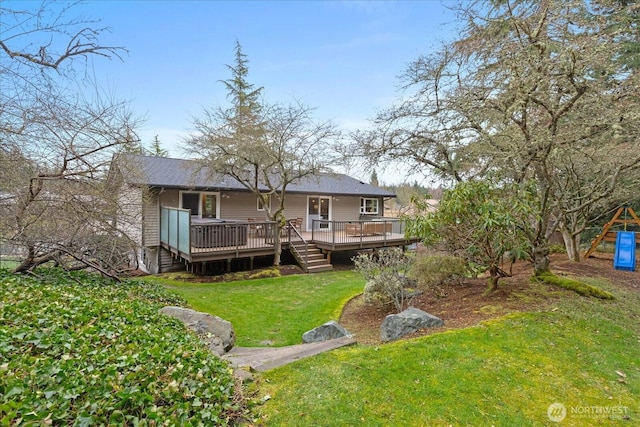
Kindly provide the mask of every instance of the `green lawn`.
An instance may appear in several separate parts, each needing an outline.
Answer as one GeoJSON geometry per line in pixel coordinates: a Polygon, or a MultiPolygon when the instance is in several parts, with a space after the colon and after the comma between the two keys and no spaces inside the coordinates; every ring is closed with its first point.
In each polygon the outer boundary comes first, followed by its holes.
{"type": "MultiPolygon", "coordinates": [[[[617,299],[605,301],[567,292],[549,312],[514,314],[470,328],[372,347],[359,345],[330,352],[261,374],[256,380],[261,399],[265,401],[258,414],[266,425],[291,426],[400,425],[424,426],[453,425],[489,425],[502,426],[553,425],[547,414],[548,407],[555,402],[563,404],[568,413],[561,425],[632,425],[640,420],[640,294],[602,280],[583,278],[584,282],[613,293],[617,299]]],[[[270,339],[276,346],[299,343],[302,332],[332,319],[338,319],[341,307],[349,298],[361,292],[365,281],[355,272],[333,272],[328,274],[304,275],[216,284],[189,284],[169,281],[168,288],[183,297],[196,309],[219,315],[233,323],[241,345],[255,345],[270,339]]]]}
{"type": "Polygon", "coordinates": [[[11,258],[4,257],[0,257],[0,269],[4,269],[11,270],[16,268],[19,264],[15,259],[11,258]]]}
{"type": "Polygon", "coordinates": [[[359,274],[352,271],[336,271],[327,273],[310,275],[304,274],[272,278],[218,283],[188,283],[164,279],[146,279],[161,282],[170,290],[185,298],[194,309],[216,315],[231,322],[236,334],[238,346],[264,346],[267,341],[276,346],[299,344],[303,333],[330,320],[338,320],[343,306],[352,297],[362,292],[364,285],[364,280],[359,274]]]}
{"type": "Polygon", "coordinates": [[[558,401],[568,412],[562,426],[601,425],[632,425],[640,420],[640,295],[603,282],[585,279],[590,283],[613,292],[618,299],[611,302],[569,294],[551,312],[515,314],[474,327],[376,347],[358,346],[338,350],[266,372],[259,386],[266,402],[262,409],[262,416],[267,425],[323,426],[366,425],[409,425],[413,426],[480,425],[510,426],[553,425],[547,414],[548,406],[558,401]]]}
{"type": "MultiPolygon", "coordinates": [[[[580,296],[568,291],[546,312],[513,314],[474,327],[383,345],[342,348],[255,376],[256,401],[265,402],[253,410],[252,418],[265,425],[284,426],[408,425],[415,426],[462,425],[526,426],[553,425],[546,412],[552,403],[562,403],[567,413],[561,425],[636,425],[640,419],[640,293],[598,279],[582,278],[585,282],[615,294],[616,300],[608,301],[580,296]]],[[[180,298],[153,284],[108,284],[95,276],[54,276],[37,279],[0,273],[0,425],[37,424],[48,419],[55,425],[74,423],[132,424],[150,420],[162,420],[184,425],[198,420],[215,425],[227,422],[244,410],[235,403],[230,371],[176,321],[157,314],[159,306],[182,303],[180,298]]],[[[194,308],[221,316],[233,323],[241,345],[254,345],[268,339],[276,345],[299,343],[303,332],[332,319],[338,319],[341,308],[348,299],[361,292],[365,281],[355,272],[338,272],[212,284],[191,284],[162,280],[166,287],[187,299],[194,308]]]]}

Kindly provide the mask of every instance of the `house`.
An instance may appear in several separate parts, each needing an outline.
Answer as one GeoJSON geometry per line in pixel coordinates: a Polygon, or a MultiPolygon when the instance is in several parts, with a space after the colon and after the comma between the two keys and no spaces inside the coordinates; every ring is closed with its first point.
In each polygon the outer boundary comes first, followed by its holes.
{"type": "MultiPolygon", "coordinates": [[[[138,261],[143,270],[153,273],[179,269],[205,272],[213,265],[231,267],[233,263],[245,263],[247,268],[253,268],[253,260],[257,257],[274,256],[275,223],[268,221],[264,208],[256,196],[231,177],[219,175],[213,176],[201,168],[197,161],[126,154],[116,157],[112,164],[111,179],[117,179],[122,214],[118,223],[139,246],[138,261]]],[[[320,174],[289,185],[286,190],[285,213],[288,223],[279,236],[283,251],[290,251],[306,272],[331,269],[331,252],[338,251],[408,245],[418,240],[404,236],[404,224],[396,218],[384,218],[384,200],[396,195],[343,174],[320,174]]]]}

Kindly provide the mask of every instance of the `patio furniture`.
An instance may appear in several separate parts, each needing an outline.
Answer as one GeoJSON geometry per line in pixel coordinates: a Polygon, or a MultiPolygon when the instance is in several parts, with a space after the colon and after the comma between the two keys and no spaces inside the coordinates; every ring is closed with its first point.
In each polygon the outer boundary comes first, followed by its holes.
{"type": "Polygon", "coordinates": [[[249,233],[259,237],[263,237],[265,235],[264,230],[264,224],[261,224],[262,220],[257,218],[248,218],[247,221],[249,224],[249,233]]]}
{"type": "Polygon", "coordinates": [[[356,237],[383,235],[392,231],[392,224],[388,222],[383,222],[376,221],[372,222],[356,223],[345,224],[345,232],[347,236],[356,237]]]}
{"type": "Polygon", "coordinates": [[[302,224],[303,222],[303,218],[299,217],[288,221],[289,225],[296,229],[296,230],[301,231],[302,224]]]}

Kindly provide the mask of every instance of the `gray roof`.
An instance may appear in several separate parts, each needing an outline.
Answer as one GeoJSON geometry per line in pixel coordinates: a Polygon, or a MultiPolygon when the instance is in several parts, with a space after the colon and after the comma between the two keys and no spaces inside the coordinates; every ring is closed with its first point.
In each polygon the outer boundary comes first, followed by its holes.
{"type": "MultiPolygon", "coordinates": [[[[199,161],[127,154],[120,155],[117,161],[119,168],[129,183],[137,185],[147,185],[152,187],[177,188],[214,191],[219,190],[247,191],[245,187],[232,177],[218,174],[212,174],[205,168],[201,168],[199,161]]],[[[395,197],[393,193],[363,182],[344,174],[324,173],[310,177],[306,177],[287,186],[287,193],[292,193],[340,195],[350,195],[374,197],[395,197]]]]}

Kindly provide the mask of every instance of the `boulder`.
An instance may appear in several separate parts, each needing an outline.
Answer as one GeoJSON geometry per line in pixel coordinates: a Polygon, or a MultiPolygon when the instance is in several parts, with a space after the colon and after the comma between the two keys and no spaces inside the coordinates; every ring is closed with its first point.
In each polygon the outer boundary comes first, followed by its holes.
{"type": "Polygon", "coordinates": [[[381,327],[381,339],[384,341],[390,341],[414,332],[422,328],[440,326],[444,325],[443,320],[419,309],[410,307],[400,313],[386,316],[381,327]]]}
{"type": "Polygon", "coordinates": [[[210,350],[221,356],[232,349],[235,343],[235,333],[231,323],[219,317],[186,308],[172,306],[168,306],[160,309],[160,313],[177,319],[183,322],[186,327],[194,331],[208,346],[210,350]]]}
{"type": "Polygon", "coordinates": [[[304,333],[302,337],[304,343],[319,342],[327,341],[327,340],[344,337],[346,336],[350,336],[349,332],[343,327],[335,321],[330,321],[311,330],[304,333]]]}

